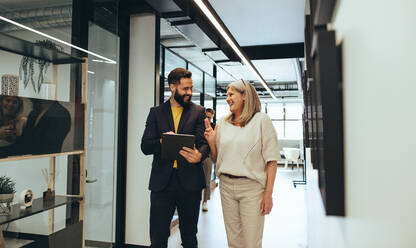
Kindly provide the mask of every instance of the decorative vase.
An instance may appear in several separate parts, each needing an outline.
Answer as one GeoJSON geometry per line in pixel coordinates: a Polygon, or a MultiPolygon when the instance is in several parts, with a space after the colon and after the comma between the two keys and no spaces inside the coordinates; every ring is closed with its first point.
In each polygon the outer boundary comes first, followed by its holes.
{"type": "Polygon", "coordinates": [[[14,197],[14,193],[10,193],[12,194],[0,194],[0,203],[7,203],[12,202],[14,197]]]}
{"type": "Polygon", "coordinates": [[[19,76],[15,75],[6,74],[2,76],[1,81],[1,94],[4,95],[9,95],[18,96],[19,82],[19,76]]]}
{"type": "Polygon", "coordinates": [[[44,201],[48,201],[54,199],[55,195],[55,191],[52,191],[52,190],[48,188],[48,190],[43,192],[43,199],[44,201]]]}
{"type": "Polygon", "coordinates": [[[14,197],[14,193],[10,193],[12,194],[0,194],[0,216],[3,215],[10,215],[10,211],[11,209],[10,204],[13,200],[14,197]]]}

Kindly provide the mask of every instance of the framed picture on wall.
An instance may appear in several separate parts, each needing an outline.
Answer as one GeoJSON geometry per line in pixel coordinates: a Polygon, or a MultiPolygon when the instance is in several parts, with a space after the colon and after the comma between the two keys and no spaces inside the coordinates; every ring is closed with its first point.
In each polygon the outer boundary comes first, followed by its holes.
{"type": "Polygon", "coordinates": [[[332,215],[345,216],[344,197],[344,167],[343,144],[342,92],[341,61],[341,49],[335,45],[335,31],[322,30],[315,30],[311,54],[313,74],[313,80],[312,89],[314,101],[311,104],[314,109],[313,124],[316,125],[314,138],[315,150],[313,162],[319,171],[319,186],[327,214],[332,215]]]}

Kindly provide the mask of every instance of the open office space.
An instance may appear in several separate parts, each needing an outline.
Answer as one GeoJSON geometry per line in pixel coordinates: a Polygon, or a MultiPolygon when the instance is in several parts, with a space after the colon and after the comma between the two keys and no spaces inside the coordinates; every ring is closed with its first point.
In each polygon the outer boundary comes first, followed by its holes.
{"type": "MultiPolygon", "coordinates": [[[[415,248],[416,190],[414,148],[416,118],[411,110],[416,104],[413,92],[416,88],[413,70],[416,66],[415,2],[409,0],[387,1],[328,0],[102,0],[0,0],[0,70],[1,84],[0,109],[0,247],[149,247],[151,243],[149,228],[151,197],[149,186],[153,156],[145,155],[140,148],[150,108],[178,99],[169,82],[169,73],[176,68],[184,68],[192,73],[191,102],[215,111],[212,121],[217,124],[232,112],[234,101],[227,86],[237,80],[254,88],[261,102],[261,111],[267,116],[277,134],[270,132],[278,140],[276,180],[273,193],[274,210],[265,219],[262,248],[370,248],[415,248]]],[[[198,228],[198,248],[228,247],[227,239],[220,193],[221,178],[215,163],[204,169],[207,184],[211,185],[211,199],[200,207],[198,228]]],[[[177,211],[170,222],[169,248],[181,247],[180,222],[177,211]]],[[[232,179],[247,177],[224,173],[232,179]]]]}

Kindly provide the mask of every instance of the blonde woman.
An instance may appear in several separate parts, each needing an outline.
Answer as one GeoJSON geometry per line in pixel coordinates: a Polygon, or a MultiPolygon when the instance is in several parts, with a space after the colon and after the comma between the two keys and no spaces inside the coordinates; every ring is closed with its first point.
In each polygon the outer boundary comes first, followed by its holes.
{"type": "Polygon", "coordinates": [[[213,158],[216,162],[217,167],[216,172],[220,179],[220,190],[223,213],[229,248],[262,248],[262,239],[265,215],[269,214],[273,206],[272,194],[276,173],[277,162],[280,158],[276,132],[269,117],[264,113],[260,112],[261,104],[258,96],[253,86],[241,80],[230,84],[227,88],[227,101],[231,113],[224,119],[219,121],[214,131],[206,118],[205,123],[205,136],[210,146],[213,158]]]}

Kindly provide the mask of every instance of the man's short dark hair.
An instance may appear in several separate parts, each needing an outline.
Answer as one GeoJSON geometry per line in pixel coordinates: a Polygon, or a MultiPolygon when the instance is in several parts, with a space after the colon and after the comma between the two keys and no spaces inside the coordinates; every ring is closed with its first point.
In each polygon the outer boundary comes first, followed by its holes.
{"type": "Polygon", "coordinates": [[[170,72],[168,76],[168,81],[169,85],[172,84],[176,84],[180,83],[180,79],[183,78],[190,78],[192,77],[192,73],[189,71],[183,68],[176,68],[170,72]]]}
{"type": "Polygon", "coordinates": [[[208,112],[214,115],[215,113],[215,112],[212,108],[208,108],[207,107],[206,112],[208,112]]]}

